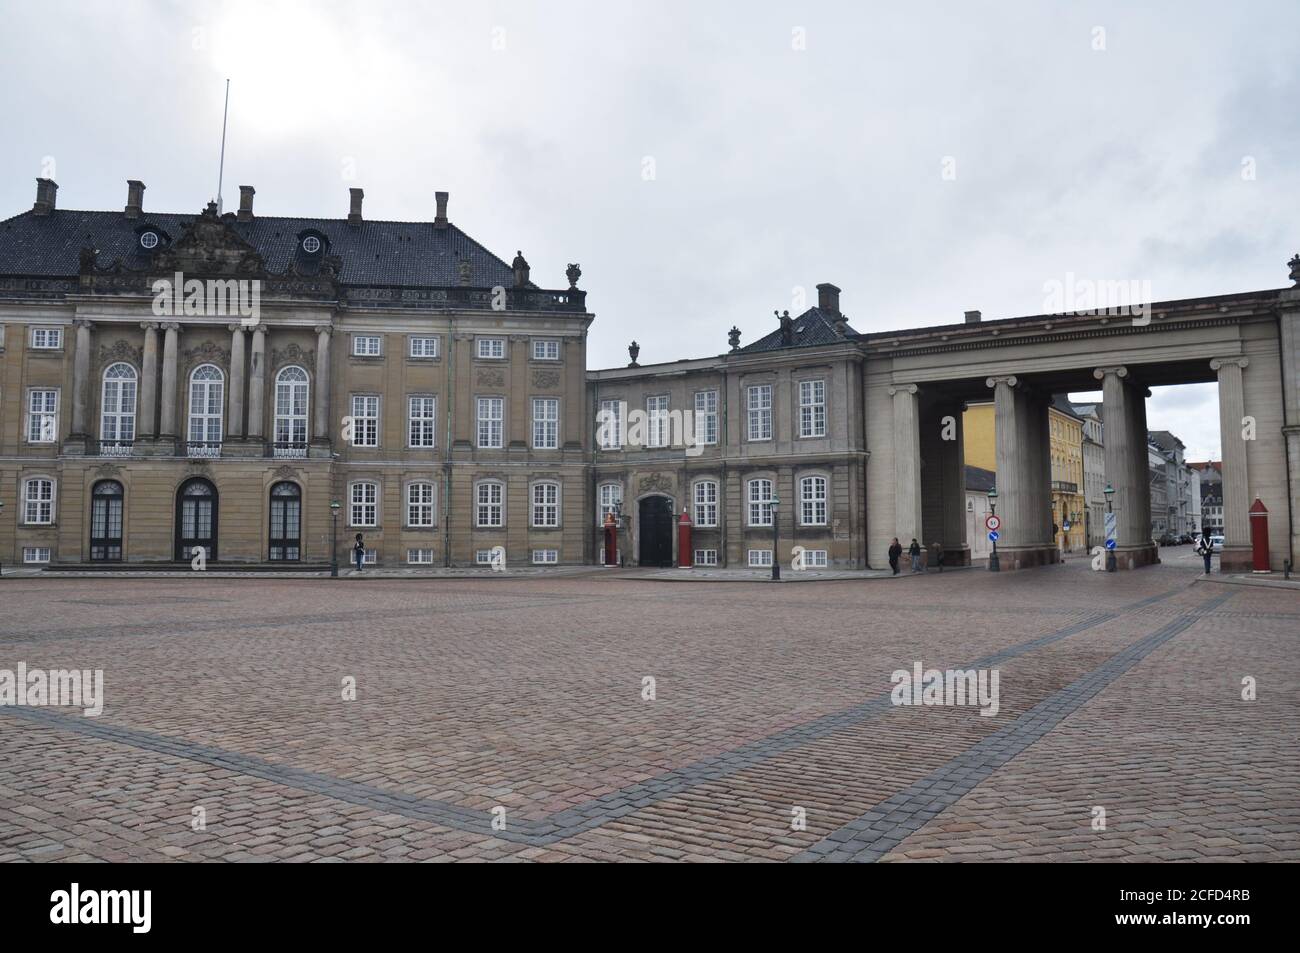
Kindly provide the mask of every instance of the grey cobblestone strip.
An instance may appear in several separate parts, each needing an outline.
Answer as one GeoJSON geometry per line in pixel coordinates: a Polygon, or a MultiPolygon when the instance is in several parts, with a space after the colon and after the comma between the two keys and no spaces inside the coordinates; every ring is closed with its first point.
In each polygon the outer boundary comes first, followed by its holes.
{"type": "MultiPolygon", "coordinates": [[[[787,751],[887,712],[893,707],[889,691],[870,700],[621,789],[538,820],[508,815],[506,831],[492,831],[490,813],[447,802],[406,794],[368,784],[282,765],[239,753],[42,708],[0,707],[0,712],[38,724],[216,767],[387,813],[534,846],[544,846],[600,826],[709,781],[729,776],[787,751]]],[[[1180,588],[1138,601],[1113,612],[1099,613],[1041,637],[1002,650],[964,667],[981,668],[1028,652],[1183,593],[1180,588]]]]}
{"type": "Polygon", "coordinates": [[[1228,594],[1215,597],[1197,607],[1197,611],[1176,618],[1156,632],[1129,645],[1098,668],[1086,674],[916,782],[888,798],[863,815],[835,831],[791,860],[795,862],[847,861],[875,862],[954,804],[974,788],[1052,730],[1058,724],[1160,646],[1166,643],[1232,596],[1228,594]]]}

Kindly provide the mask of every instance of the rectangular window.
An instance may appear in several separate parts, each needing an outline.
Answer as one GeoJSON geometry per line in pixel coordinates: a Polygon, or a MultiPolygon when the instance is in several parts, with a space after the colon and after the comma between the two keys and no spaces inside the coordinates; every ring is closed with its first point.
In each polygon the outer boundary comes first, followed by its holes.
{"type": "Polygon", "coordinates": [[[533,445],[535,449],[556,449],[558,445],[559,400],[554,398],[537,398],[532,401],[533,411],[533,445]]]}
{"type": "Polygon", "coordinates": [[[826,433],[825,398],[825,384],[823,380],[800,381],[800,437],[824,437],[826,433]]]}
{"type": "Polygon", "coordinates": [[[357,527],[372,527],[377,526],[377,484],[368,482],[352,484],[350,494],[350,525],[357,527]]]}
{"type": "Polygon", "coordinates": [[[597,523],[598,527],[604,527],[606,515],[614,515],[617,520],[619,505],[622,501],[622,484],[610,483],[599,485],[598,492],[598,506],[597,523]]]}
{"type": "Polygon", "coordinates": [[[532,562],[535,564],[554,564],[558,563],[558,550],[554,549],[537,549],[532,551],[532,562]]]}
{"type": "Polygon", "coordinates": [[[381,337],[368,335],[353,335],[353,356],[366,357],[376,357],[381,355],[381,337]]]}
{"type": "Polygon", "coordinates": [[[24,563],[48,563],[50,560],[50,549],[46,547],[24,547],[23,552],[23,559],[24,563]]]}
{"type": "Polygon", "coordinates": [[[30,479],[24,483],[24,522],[28,524],[47,525],[53,523],[54,481],[47,479],[30,479]]]}
{"type": "Polygon", "coordinates": [[[718,391],[714,390],[696,392],[694,396],[695,406],[695,440],[698,445],[712,445],[718,443],[718,391]]]}
{"type": "Polygon", "coordinates": [[[647,397],[646,447],[668,447],[669,427],[668,411],[669,407],[669,397],[665,395],[647,397]]]}
{"type": "Polygon", "coordinates": [[[751,567],[770,567],[772,564],[772,551],[769,549],[750,549],[748,552],[748,565],[751,567]]]}
{"type": "Polygon", "coordinates": [[[363,565],[377,565],[377,550],[372,548],[363,550],[363,565]]]}
{"type": "Polygon", "coordinates": [[[773,481],[766,479],[749,480],[748,487],[748,523],[752,526],[772,526],[772,515],[771,504],[773,497],[773,481]]]}
{"type": "Polygon", "coordinates": [[[718,551],[715,549],[698,549],[694,551],[694,565],[713,566],[718,565],[718,551]]]}
{"type": "Polygon", "coordinates": [[[601,400],[597,421],[597,435],[600,448],[604,450],[616,450],[621,448],[623,443],[623,434],[624,402],[617,400],[601,400]]]}
{"type": "Polygon", "coordinates": [[[477,338],[477,359],[498,360],[505,358],[505,338],[477,338]]]}
{"type": "Polygon", "coordinates": [[[800,479],[801,525],[825,525],[827,521],[827,482],[825,478],[819,476],[800,479]]]}
{"type": "Polygon", "coordinates": [[[411,527],[431,527],[435,525],[434,490],[434,485],[430,483],[412,483],[407,485],[407,525],[411,527]]]}
{"type": "Polygon", "coordinates": [[[481,565],[490,565],[492,562],[492,550],[477,550],[475,554],[475,563],[481,565]]]}
{"type": "Polygon", "coordinates": [[[29,395],[28,443],[54,443],[58,436],[57,412],[59,393],[57,389],[30,390],[29,395]]]}
{"type": "Polygon", "coordinates": [[[553,338],[534,338],[532,344],[532,356],[534,360],[558,361],[560,357],[560,340],[553,338]]]}
{"type": "Polygon", "coordinates": [[[62,348],[62,328],[33,328],[31,332],[31,348],[38,350],[56,350],[62,348]]]}
{"type": "Polygon", "coordinates": [[[431,359],[439,357],[439,338],[432,336],[412,336],[408,338],[409,356],[416,359],[431,359]]]}
{"type": "Polygon", "coordinates": [[[804,554],[804,564],[806,568],[826,567],[828,564],[828,554],[826,550],[805,550],[804,554]]]}
{"type": "Polygon", "coordinates": [[[358,447],[378,447],[379,397],[375,395],[352,395],[352,445],[358,447]]]}
{"type": "Polygon", "coordinates": [[[764,441],[772,439],[772,384],[749,386],[747,390],[748,440],[753,441],[764,441]]]}
{"type": "Polygon", "coordinates": [[[717,505],[718,483],[711,481],[699,481],[694,486],[694,522],[697,527],[717,527],[717,505]]]}
{"type": "Polygon", "coordinates": [[[502,503],[503,489],[502,484],[489,482],[479,484],[476,490],[476,526],[486,528],[499,527],[503,526],[503,507],[502,503]]]}
{"type": "Polygon", "coordinates": [[[554,483],[538,483],[532,487],[532,526],[537,527],[559,527],[559,485],[554,483]]]}
{"type": "Polygon", "coordinates": [[[477,426],[478,448],[501,448],[503,444],[503,428],[504,398],[491,397],[477,399],[477,426]]]}
{"type": "Polygon", "coordinates": [[[426,565],[433,563],[433,549],[429,548],[421,548],[419,549],[408,549],[407,554],[407,560],[408,564],[426,565]]]}
{"type": "Polygon", "coordinates": [[[436,397],[430,396],[410,396],[408,403],[409,412],[408,421],[408,440],[410,448],[427,448],[435,446],[436,397]]]}

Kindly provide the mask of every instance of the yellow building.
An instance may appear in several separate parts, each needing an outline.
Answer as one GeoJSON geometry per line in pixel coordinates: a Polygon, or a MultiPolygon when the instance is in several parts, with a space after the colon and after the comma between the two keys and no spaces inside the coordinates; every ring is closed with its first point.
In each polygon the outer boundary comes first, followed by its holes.
{"type": "MultiPolygon", "coordinates": [[[[1063,397],[1057,397],[1049,409],[1049,420],[1052,484],[1053,522],[1058,528],[1057,542],[1064,551],[1086,550],[1084,515],[1086,507],[1083,492],[1082,422],[1063,397]]],[[[995,413],[993,402],[970,404],[963,415],[965,465],[996,473],[995,413]]]]}

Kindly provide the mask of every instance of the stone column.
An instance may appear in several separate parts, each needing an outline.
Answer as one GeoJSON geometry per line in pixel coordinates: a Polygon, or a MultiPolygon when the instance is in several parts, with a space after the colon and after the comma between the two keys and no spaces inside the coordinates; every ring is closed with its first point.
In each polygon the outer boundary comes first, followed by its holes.
{"type": "Polygon", "coordinates": [[[939,464],[943,497],[942,543],[944,548],[945,564],[951,566],[970,564],[970,542],[966,538],[966,507],[965,472],[962,422],[964,405],[959,402],[940,411],[940,453],[939,464]],[[955,420],[950,433],[945,427],[944,418],[950,416],[955,420]]]}
{"type": "Polygon", "coordinates": [[[1250,530],[1248,512],[1250,504],[1247,464],[1246,444],[1242,436],[1244,408],[1243,372],[1249,363],[1248,358],[1237,356],[1213,359],[1209,366],[1218,373],[1221,447],[1223,482],[1224,539],[1220,568],[1226,571],[1248,570],[1252,567],[1250,530]]]}
{"type": "Polygon", "coordinates": [[[893,401],[893,410],[895,519],[892,536],[897,535],[905,550],[913,537],[921,541],[922,519],[919,387],[913,383],[888,388],[893,401]]]}
{"type": "Polygon", "coordinates": [[[989,377],[985,384],[994,390],[998,517],[1002,519],[999,544],[1002,570],[1034,567],[1054,560],[1055,548],[1050,539],[1050,453],[1046,403],[1043,398],[1030,395],[1015,376],[989,377]]]}
{"type": "Polygon", "coordinates": [[[332,326],[323,324],[316,327],[318,337],[315,361],[315,395],[313,421],[313,440],[322,444],[328,442],[330,433],[329,419],[331,387],[330,374],[330,348],[332,332],[332,326]]]}
{"type": "Polygon", "coordinates": [[[248,397],[248,417],[247,436],[251,439],[262,440],[264,432],[265,361],[265,327],[260,323],[253,328],[248,397]]]}
{"type": "MultiPolygon", "coordinates": [[[[1137,472],[1136,484],[1139,502],[1135,510],[1133,532],[1150,552],[1144,562],[1159,562],[1157,545],[1152,542],[1151,495],[1151,479],[1148,450],[1148,432],[1145,401],[1151,392],[1143,386],[1132,384],[1130,388],[1130,405],[1132,412],[1133,432],[1136,436],[1136,451],[1132,459],[1137,472]]],[[[1165,479],[1162,471],[1161,480],[1165,479]]]]}
{"type": "Polygon", "coordinates": [[[1049,562],[1056,562],[1061,557],[1057,539],[1052,530],[1054,521],[1053,508],[1050,419],[1050,395],[1031,395],[1026,399],[1035,465],[1033,502],[1037,518],[1035,525],[1038,531],[1035,542],[1044,546],[1049,562]]]}
{"type": "Polygon", "coordinates": [[[144,331],[144,344],[140,387],[139,406],[138,437],[151,439],[156,438],[158,431],[157,402],[158,378],[158,322],[142,322],[141,327],[144,331]]]}
{"type": "Polygon", "coordinates": [[[174,439],[178,436],[177,419],[178,339],[180,327],[178,323],[172,322],[161,325],[164,331],[161,408],[159,435],[160,439],[174,439]]]}
{"type": "MultiPolygon", "coordinates": [[[[1133,385],[1126,366],[1096,368],[1093,376],[1103,384],[1105,480],[1114,490],[1113,505],[1116,516],[1116,560],[1118,568],[1130,569],[1156,561],[1159,557],[1151,542],[1150,493],[1145,422],[1144,389],[1133,385]]],[[[1101,535],[1105,539],[1103,524],[1101,535]]]]}
{"type": "Polygon", "coordinates": [[[70,437],[84,439],[89,435],[87,426],[91,339],[91,321],[83,319],[74,321],[76,336],[74,363],[72,421],[70,437]]]}
{"type": "Polygon", "coordinates": [[[244,438],[245,364],[245,337],[243,325],[237,322],[227,326],[231,334],[231,357],[227,428],[228,438],[239,439],[244,438]]]}

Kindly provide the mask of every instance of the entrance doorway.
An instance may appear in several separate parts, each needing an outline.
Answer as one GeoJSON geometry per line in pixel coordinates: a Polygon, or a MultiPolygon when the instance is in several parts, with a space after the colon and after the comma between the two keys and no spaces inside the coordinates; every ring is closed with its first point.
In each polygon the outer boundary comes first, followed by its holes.
{"type": "Polygon", "coordinates": [[[122,484],[114,480],[101,480],[94,485],[92,492],[90,555],[91,561],[118,561],[122,560],[123,508],[124,493],[122,484]]]}
{"type": "Polygon", "coordinates": [[[202,478],[192,478],[181,485],[177,492],[176,505],[176,522],[175,559],[188,563],[194,554],[194,547],[204,547],[206,560],[215,561],[217,556],[218,498],[217,491],[212,483],[202,478]]]}
{"type": "Polygon", "coordinates": [[[301,491],[297,484],[290,482],[281,482],[272,486],[270,496],[269,559],[273,561],[298,561],[301,557],[301,491]]]}
{"type": "Polygon", "coordinates": [[[671,567],[672,559],[673,508],[670,498],[662,496],[648,496],[639,502],[639,565],[646,566],[671,567]]]}

